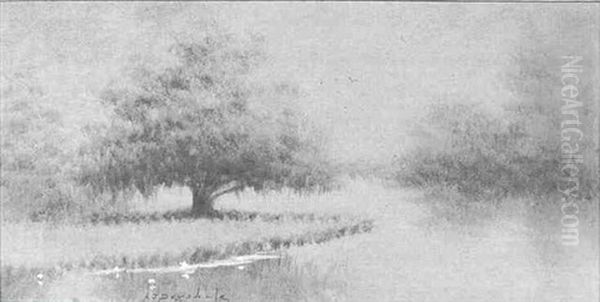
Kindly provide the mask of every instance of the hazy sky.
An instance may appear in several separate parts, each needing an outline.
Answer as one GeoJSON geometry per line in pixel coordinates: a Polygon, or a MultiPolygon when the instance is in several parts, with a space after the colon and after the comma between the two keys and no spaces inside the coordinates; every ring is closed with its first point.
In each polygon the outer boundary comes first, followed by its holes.
{"type": "Polygon", "coordinates": [[[591,32],[598,29],[598,5],[536,5],[389,3],[256,3],[252,4],[230,3],[209,4],[205,3],[107,3],[101,4],[79,3],[2,3],[2,80],[16,71],[28,72],[37,78],[53,100],[70,109],[74,124],[85,121],[85,108],[77,107],[98,93],[134,55],[159,57],[176,35],[201,30],[206,23],[215,22],[234,32],[258,32],[266,37],[270,61],[267,69],[272,78],[294,81],[300,85],[302,96],[299,100],[308,114],[323,125],[331,136],[334,154],[343,159],[386,159],[400,152],[413,143],[408,131],[430,100],[454,97],[499,102],[515,97],[500,79],[507,68],[514,64],[513,55],[535,29],[540,40],[560,34],[560,27],[567,24],[562,18],[569,15],[591,26],[581,30],[591,32]]]}

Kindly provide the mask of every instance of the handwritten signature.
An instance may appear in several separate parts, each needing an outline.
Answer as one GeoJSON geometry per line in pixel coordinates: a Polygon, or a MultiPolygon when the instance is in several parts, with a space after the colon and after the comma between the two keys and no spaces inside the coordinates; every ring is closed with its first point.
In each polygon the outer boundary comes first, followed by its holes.
{"type": "Polygon", "coordinates": [[[219,302],[223,301],[227,302],[230,301],[225,294],[219,293],[219,289],[215,288],[214,294],[209,294],[199,288],[198,288],[195,295],[190,294],[162,293],[147,293],[142,301],[171,301],[175,302],[190,301],[208,301],[219,302]]]}

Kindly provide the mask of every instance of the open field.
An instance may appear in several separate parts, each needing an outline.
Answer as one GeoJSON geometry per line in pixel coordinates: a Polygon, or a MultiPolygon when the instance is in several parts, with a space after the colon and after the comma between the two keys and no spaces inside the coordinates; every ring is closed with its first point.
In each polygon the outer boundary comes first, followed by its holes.
{"type": "MultiPolygon", "coordinates": [[[[343,200],[360,200],[358,193],[366,194],[367,184],[350,189],[327,193],[318,193],[299,195],[286,191],[267,194],[257,194],[250,191],[225,199],[219,204],[220,212],[229,215],[218,219],[196,219],[189,217],[175,220],[163,217],[159,213],[176,213],[172,216],[185,216],[185,211],[181,210],[189,200],[184,191],[172,190],[162,192],[149,201],[133,202],[131,214],[120,215],[119,222],[109,215],[96,223],[80,224],[14,223],[2,225],[2,245],[3,299],[43,298],[53,294],[55,285],[62,290],[78,290],[84,285],[70,284],[64,280],[81,280],[72,276],[116,268],[123,269],[156,268],[179,265],[182,261],[191,264],[226,258],[233,255],[244,255],[260,252],[280,253],[290,247],[324,243],[333,239],[370,231],[374,225],[369,213],[357,211],[355,206],[343,200]],[[248,206],[238,211],[228,210],[228,206],[235,205],[241,200],[248,200],[248,206]],[[36,279],[38,274],[44,274],[45,286],[37,285],[36,279]],[[166,199],[161,209],[154,208],[162,198],[166,199]],[[132,217],[142,218],[140,222],[126,221],[132,217]]],[[[273,282],[278,275],[289,274],[290,278],[305,279],[303,269],[295,266],[292,259],[284,258],[282,267],[273,263],[252,265],[266,271],[263,277],[273,282]],[[274,274],[272,270],[282,270],[274,274]]],[[[148,279],[149,272],[128,280],[136,285],[137,291],[126,291],[135,296],[145,292],[138,281],[148,279]]],[[[85,286],[94,288],[108,286],[101,278],[97,277],[85,286]]],[[[229,283],[232,271],[225,269],[223,274],[215,274],[221,278],[220,285],[229,283]]],[[[131,286],[112,284],[120,288],[113,294],[118,298],[125,298],[122,291],[131,286]]],[[[228,290],[243,296],[249,294],[235,290],[228,290]]],[[[166,274],[166,279],[156,278],[163,281],[173,277],[166,274]]],[[[315,278],[322,278],[311,271],[315,278]]],[[[107,298],[101,295],[97,299],[107,298]]],[[[244,278],[247,283],[249,275],[244,278]]]]}
{"type": "Polygon", "coordinates": [[[277,248],[287,240],[306,237],[307,242],[320,241],[320,233],[330,230],[336,230],[361,223],[351,220],[329,223],[317,221],[300,222],[290,221],[270,222],[254,221],[250,222],[238,221],[213,221],[200,219],[192,221],[172,222],[156,222],[148,224],[137,224],[127,223],[116,225],[74,226],[60,226],[48,229],[46,225],[38,223],[11,225],[3,225],[2,250],[2,265],[15,267],[26,266],[38,268],[53,267],[57,263],[73,266],[109,268],[113,265],[124,263],[134,266],[147,261],[138,258],[173,258],[170,263],[192,257],[195,262],[206,260],[207,257],[194,256],[198,247],[216,254],[229,254],[224,251],[216,252],[230,248],[239,252],[252,252],[252,247],[230,247],[249,242],[255,242],[254,250],[271,250],[277,248]],[[115,263],[111,258],[120,259],[115,263]],[[278,238],[279,243],[272,238],[278,238]]]}
{"type": "Polygon", "coordinates": [[[288,191],[259,194],[249,191],[223,199],[218,205],[222,212],[230,215],[233,219],[201,219],[185,218],[174,220],[178,212],[174,211],[173,220],[156,214],[142,214],[160,203],[163,210],[174,210],[184,208],[189,202],[185,193],[175,190],[157,194],[152,200],[135,202],[132,211],[141,215],[121,215],[122,223],[118,223],[114,217],[108,216],[104,217],[105,224],[85,224],[51,225],[44,223],[29,223],[3,224],[2,237],[3,265],[39,267],[52,266],[55,262],[78,263],[98,256],[115,255],[134,259],[145,254],[176,254],[194,247],[202,246],[210,249],[250,241],[267,241],[271,238],[293,238],[305,234],[314,234],[331,229],[336,230],[363,224],[372,220],[369,206],[358,208],[359,203],[365,203],[374,192],[368,191],[369,187],[365,184],[353,183],[350,188],[333,192],[299,195],[288,191]],[[131,216],[139,218],[140,223],[126,220],[131,216]],[[154,221],[143,218],[152,217],[154,221]],[[347,200],[356,200],[354,204],[347,200]],[[240,210],[234,212],[230,208],[240,210]]]}
{"type": "MultiPolygon", "coordinates": [[[[151,223],[141,228],[136,224],[103,225],[87,226],[83,229],[64,227],[45,231],[47,236],[58,236],[51,242],[70,242],[62,252],[71,257],[90,256],[99,251],[132,255],[153,249],[163,253],[180,251],[193,246],[226,246],[232,242],[244,243],[258,238],[281,237],[296,237],[300,234],[317,234],[322,230],[355,221],[347,217],[373,218],[374,224],[371,232],[347,236],[319,244],[291,245],[274,251],[284,256],[281,260],[256,262],[242,269],[231,267],[195,270],[187,280],[179,273],[127,273],[98,276],[85,275],[85,270],[75,270],[57,277],[42,286],[36,285],[34,271],[19,280],[26,290],[19,291],[21,296],[49,299],[53,297],[79,297],[80,301],[88,299],[127,301],[141,301],[149,291],[148,279],[154,279],[159,287],[149,292],[187,294],[196,292],[201,284],[203,291],[221,290],[232,301],[370,301],[548,301],[570,294],[582,294],[592,302],[599,294],[592,284],[597,284],[599,276],[593,268],[598,265],[597,248],[588,237],[579,248],[575,257],[563,250],[548,230],[535,229],[527,220],[527,214],[506,216],[503,212],[515,213],[514,209],[497,210],[494,216],[468,224],[443,219],[431,209],[432,196],[419,190],[387,187],[381,184],[356,181],[347,184],[346,189],[328,193],[299,196],[285,193],[261,195],[248,192],[238,197],[247,199],[245,211],[283,213],[293,209],[299,213],[313,213],[315,205],[322,204],[318,214],[345,213],[339,222],[289,220],[280,222],[250,221],[188,221],[151,223]],[[579,283],[560,283],[571,277],[565,274],[567,268],[579,272],[579,283]],[[369,200],[368,212],[356,207],[369,200]],[[154,239],[140,242],[140,232],[154,239]],[[285,205],[278,209],[274,204],[279,198],[285,205]],[[123,234],[122,239],[114,235],[117,231],[123,234]],[[364,278],[364,276],[382,276],[382,278],[364,278]],[[585,289],[579,284],[589,284],[585,289]]],[[[239,207],[236,196],[224,200],[218,206],[223,210],[230,206],[239,207]]],[[[24,256],[12,258],[3,245],[3,258],[18,263],[24,256]]],[[[178,257],[164,263],[159,259],[155,265],[177,265],[178,257]]],[[[45,246],[58,255],[60,247],[45,246]]],[[[31,260],[53,259],[47,254],[44,258],[32,256],[31,260]]],[[[36,237],[22,236],[34,242],[36,237]]],[[[30,230],[31,236],[42,234],[30,230]]],[[[515,206],[506,201],[506,207],[515,206]]]]}

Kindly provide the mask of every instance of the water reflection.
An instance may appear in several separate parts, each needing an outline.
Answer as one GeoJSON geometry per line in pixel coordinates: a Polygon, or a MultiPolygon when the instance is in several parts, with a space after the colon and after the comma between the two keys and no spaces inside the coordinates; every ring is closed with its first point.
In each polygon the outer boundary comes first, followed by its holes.
{"type": "Polygon", "coordinates": [[[289,266],[277,255],[270,255],[261,254],[233,257],[228,259],[196,264],[189,264],[182,262],[177,266],[169,267],[125,269],[117,267],[107,270],[89,273],[72,273],[70,277],[57,281],[50,289],[45,297],[50,299],[70,297],[78,301],[204,301],[231,301],[235,299],[240,302],[239,294],[245,291],[244,287],[253,283],[253,279],[260,278],[264,275],[283,266],[289,266]]]}

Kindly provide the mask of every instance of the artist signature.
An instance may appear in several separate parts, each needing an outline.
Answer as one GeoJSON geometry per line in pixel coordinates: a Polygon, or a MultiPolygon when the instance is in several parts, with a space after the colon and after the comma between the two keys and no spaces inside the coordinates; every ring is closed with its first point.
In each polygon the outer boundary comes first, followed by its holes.
{"type": "Polygon", "coordinates": [[[215,288],[214,293],[210,294],[198,288],[196,291],[195,295],[190,294],[168,293],[147,293],[142,302],[153,301],[171,301],[175,302],[188,301],[203,301],[222,302],[226,302],[230,301],[225,294],[220,293],[218,288],[215,288]]]}

